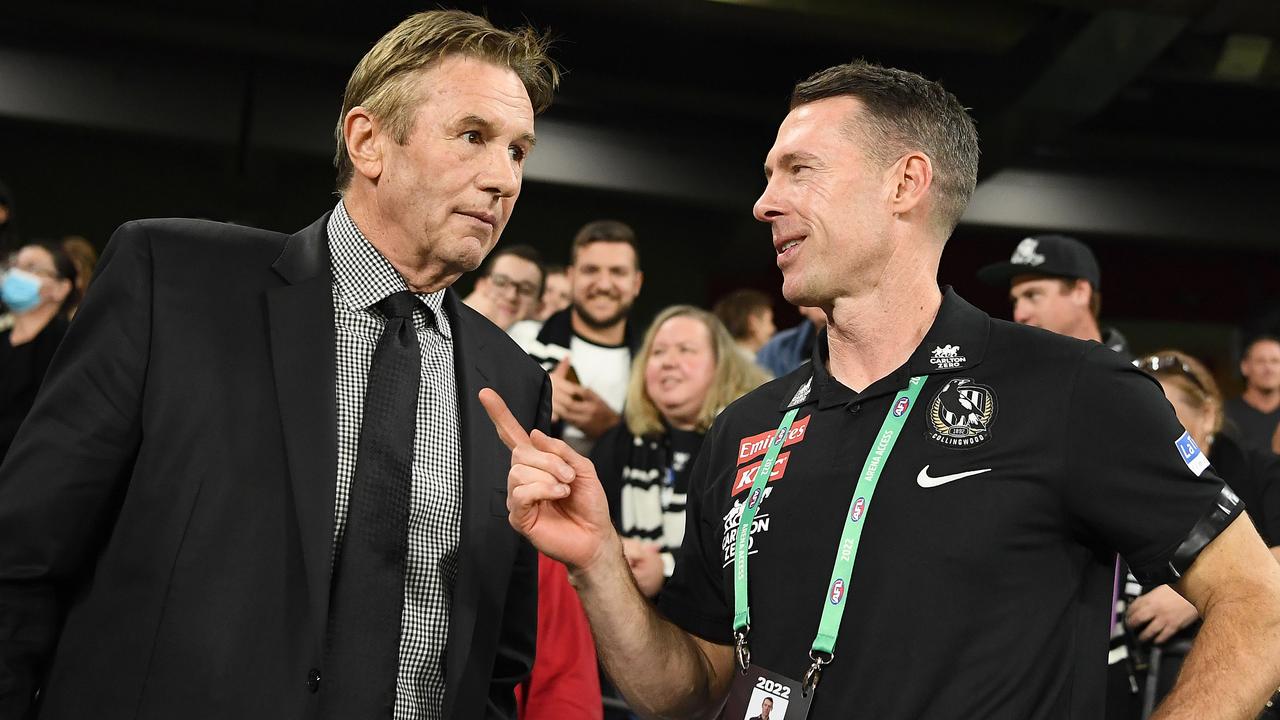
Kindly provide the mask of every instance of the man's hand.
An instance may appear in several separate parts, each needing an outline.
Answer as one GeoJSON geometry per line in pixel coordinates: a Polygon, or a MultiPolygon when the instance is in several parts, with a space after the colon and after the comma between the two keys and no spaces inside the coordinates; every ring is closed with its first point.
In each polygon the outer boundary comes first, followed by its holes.
{"type": "Polygon", "coordinates": [[[602,664],[637,714],[644,717],[711,717],[721,706],[733,675],[733,646],[709,642],[691,635],[662,618],[637,589],[608,513],[607,501],[592,464],[564,443],[536,431],[527,435],[495,391],[486,388],[478,395],[504,443],[512,450],[512,465],[508,480],[508,507],[512,526],[548,556],[565,564],[590,622],[602,664]],[[636,667],[646,668],[645,672],[633,672],[636,667]]]}
{"type": "Polygon", "coordinates": [[[1168,585],[1162,585],[1134,600],[1126,614],[1127,620],[1131,628],[1143,627],[1139,640],[1163,644],[1179,631],[1193,623],[1200,617],[1194,605],[1186,600],[1168,585]]]}
{"type": "Polygon", "coordinates": [[[569,378],[569,373],[572,369],[570,356],[566,355],[548,375],[552,385],[552,422],[561,421],[564,408],[571,399],[582,392],[582,386],[569,378]]]}
{"type": "Polygon", "coordinates": [[[619,414],[613,411],[603,399],[593,391],[587,388],[581,388],[580,394],[570,399],[565,405],[561,417],[568,423],[582,430],[587,437],[595,440],[620,422],[621,418],[619,414]]]}
{"type": "Polygon", "coordinates": [[[570,379],[570,356],[565,356],[549,375],[553,386],[552,401],[552,421],[563,421],[580,429],[589,438],[594,440],[618,423],[621,419],[596,392],[570,379]]]}
{"type": "Polygon", "coordinates": [[[654,598],[662,588],[665,582],[665,578],[662,557],[657,545],[653,543],[631,538],[623,538],[623,550],[638,587],[647,598],[654,598]]]}
{"type": "Polygon", "coordinates": [[[507,500],[510,524],[533,543],[538,550],[574,570],[586,568],[607,555],[617,555],[618,538],[610,519],[606,497],[591,462],[574,451],[564,442],[534,430],[532,435],[525,432],[496,391],[487,388],[480,391],[479,398],[504,443],[512,451],[507,500]]]}

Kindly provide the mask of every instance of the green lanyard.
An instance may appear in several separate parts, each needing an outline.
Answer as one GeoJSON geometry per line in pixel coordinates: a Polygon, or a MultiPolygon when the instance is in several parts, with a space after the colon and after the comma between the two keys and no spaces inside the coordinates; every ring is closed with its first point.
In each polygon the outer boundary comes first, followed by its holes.
{"type": "MultiPolygon", "coordinates": [[[[810,655],[814,662],[804,679],[806,694],[816,686],[822,665],[829,664],[845,607],[852,573],[866,517],[870,509],[877,481],[925,381],[925,376],[914,376],[893,401],[859,475],[849,510],[845,515],[844,526],[823,605],[819,628],[811,647],[810,655]]],[[[751,525],[763,500],[768,479],[798,411],[795,407],[787,412],[771,441],[764,459],[756,472],[737,528],[734,555],[734,630],[738,662],[744,673],[750,662],[750,653],[745,638],[751,627],[748,594],[748,557],[751,525]]]]}

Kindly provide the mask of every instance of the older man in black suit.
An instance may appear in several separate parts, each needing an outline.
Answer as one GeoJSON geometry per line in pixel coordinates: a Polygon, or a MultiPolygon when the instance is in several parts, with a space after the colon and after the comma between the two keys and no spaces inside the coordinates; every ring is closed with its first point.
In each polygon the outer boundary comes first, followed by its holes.
{"type": "Polygon", "coordinates": [[[534,144],[534,116],[548,105],[559,78],[542,38],[527,29],[508,33],[464,12],[415,14],[381,39],[357,66],[349,83],[337,132],[340,200],[331,213],[294,236],[206,222],[163,220],[127,223],[113,236],[95,283],[0,474],[0,717],[83,718],[470,718],[510,716],[513,686],[528,672],[534,652],[536,555],[506,524],[507,453],[476,401],[480,387],[498,388],[525,425],[547,427],[551,392],[545,375],[504,333],[462,304],[448,287],[492,250],[520,192],[524,160],[534,144]]]}

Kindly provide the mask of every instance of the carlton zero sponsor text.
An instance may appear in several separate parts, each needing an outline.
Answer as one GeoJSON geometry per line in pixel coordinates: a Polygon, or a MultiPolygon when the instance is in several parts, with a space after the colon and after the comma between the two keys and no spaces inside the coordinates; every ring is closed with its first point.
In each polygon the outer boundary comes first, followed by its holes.
{"type": "MultiPolygon", "coordinates": [[[[740,465],[765,454],[777,431],[773,429],[740,440],[736,464],[740,465]]],[[[782,445],[786,447],[800,442],[804,439],[811,416],[806,417],[793,423],[782,445]]]]}

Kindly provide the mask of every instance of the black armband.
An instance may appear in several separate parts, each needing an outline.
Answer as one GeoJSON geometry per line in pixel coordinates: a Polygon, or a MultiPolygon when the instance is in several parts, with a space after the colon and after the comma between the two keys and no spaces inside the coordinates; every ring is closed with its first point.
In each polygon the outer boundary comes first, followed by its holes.
{"type": "Polygon", "coordinates": [[[1199,519],[1190,532],[1174,552],[1172,557],[1163,568],[1156,569],[1141,581],[1147,586],[1176,582],[1189,569],[1203,549],[1215,538],[1237,517],[1245,511],[1244,502],[1225,483],[1209,511],[1199,519]]]}

